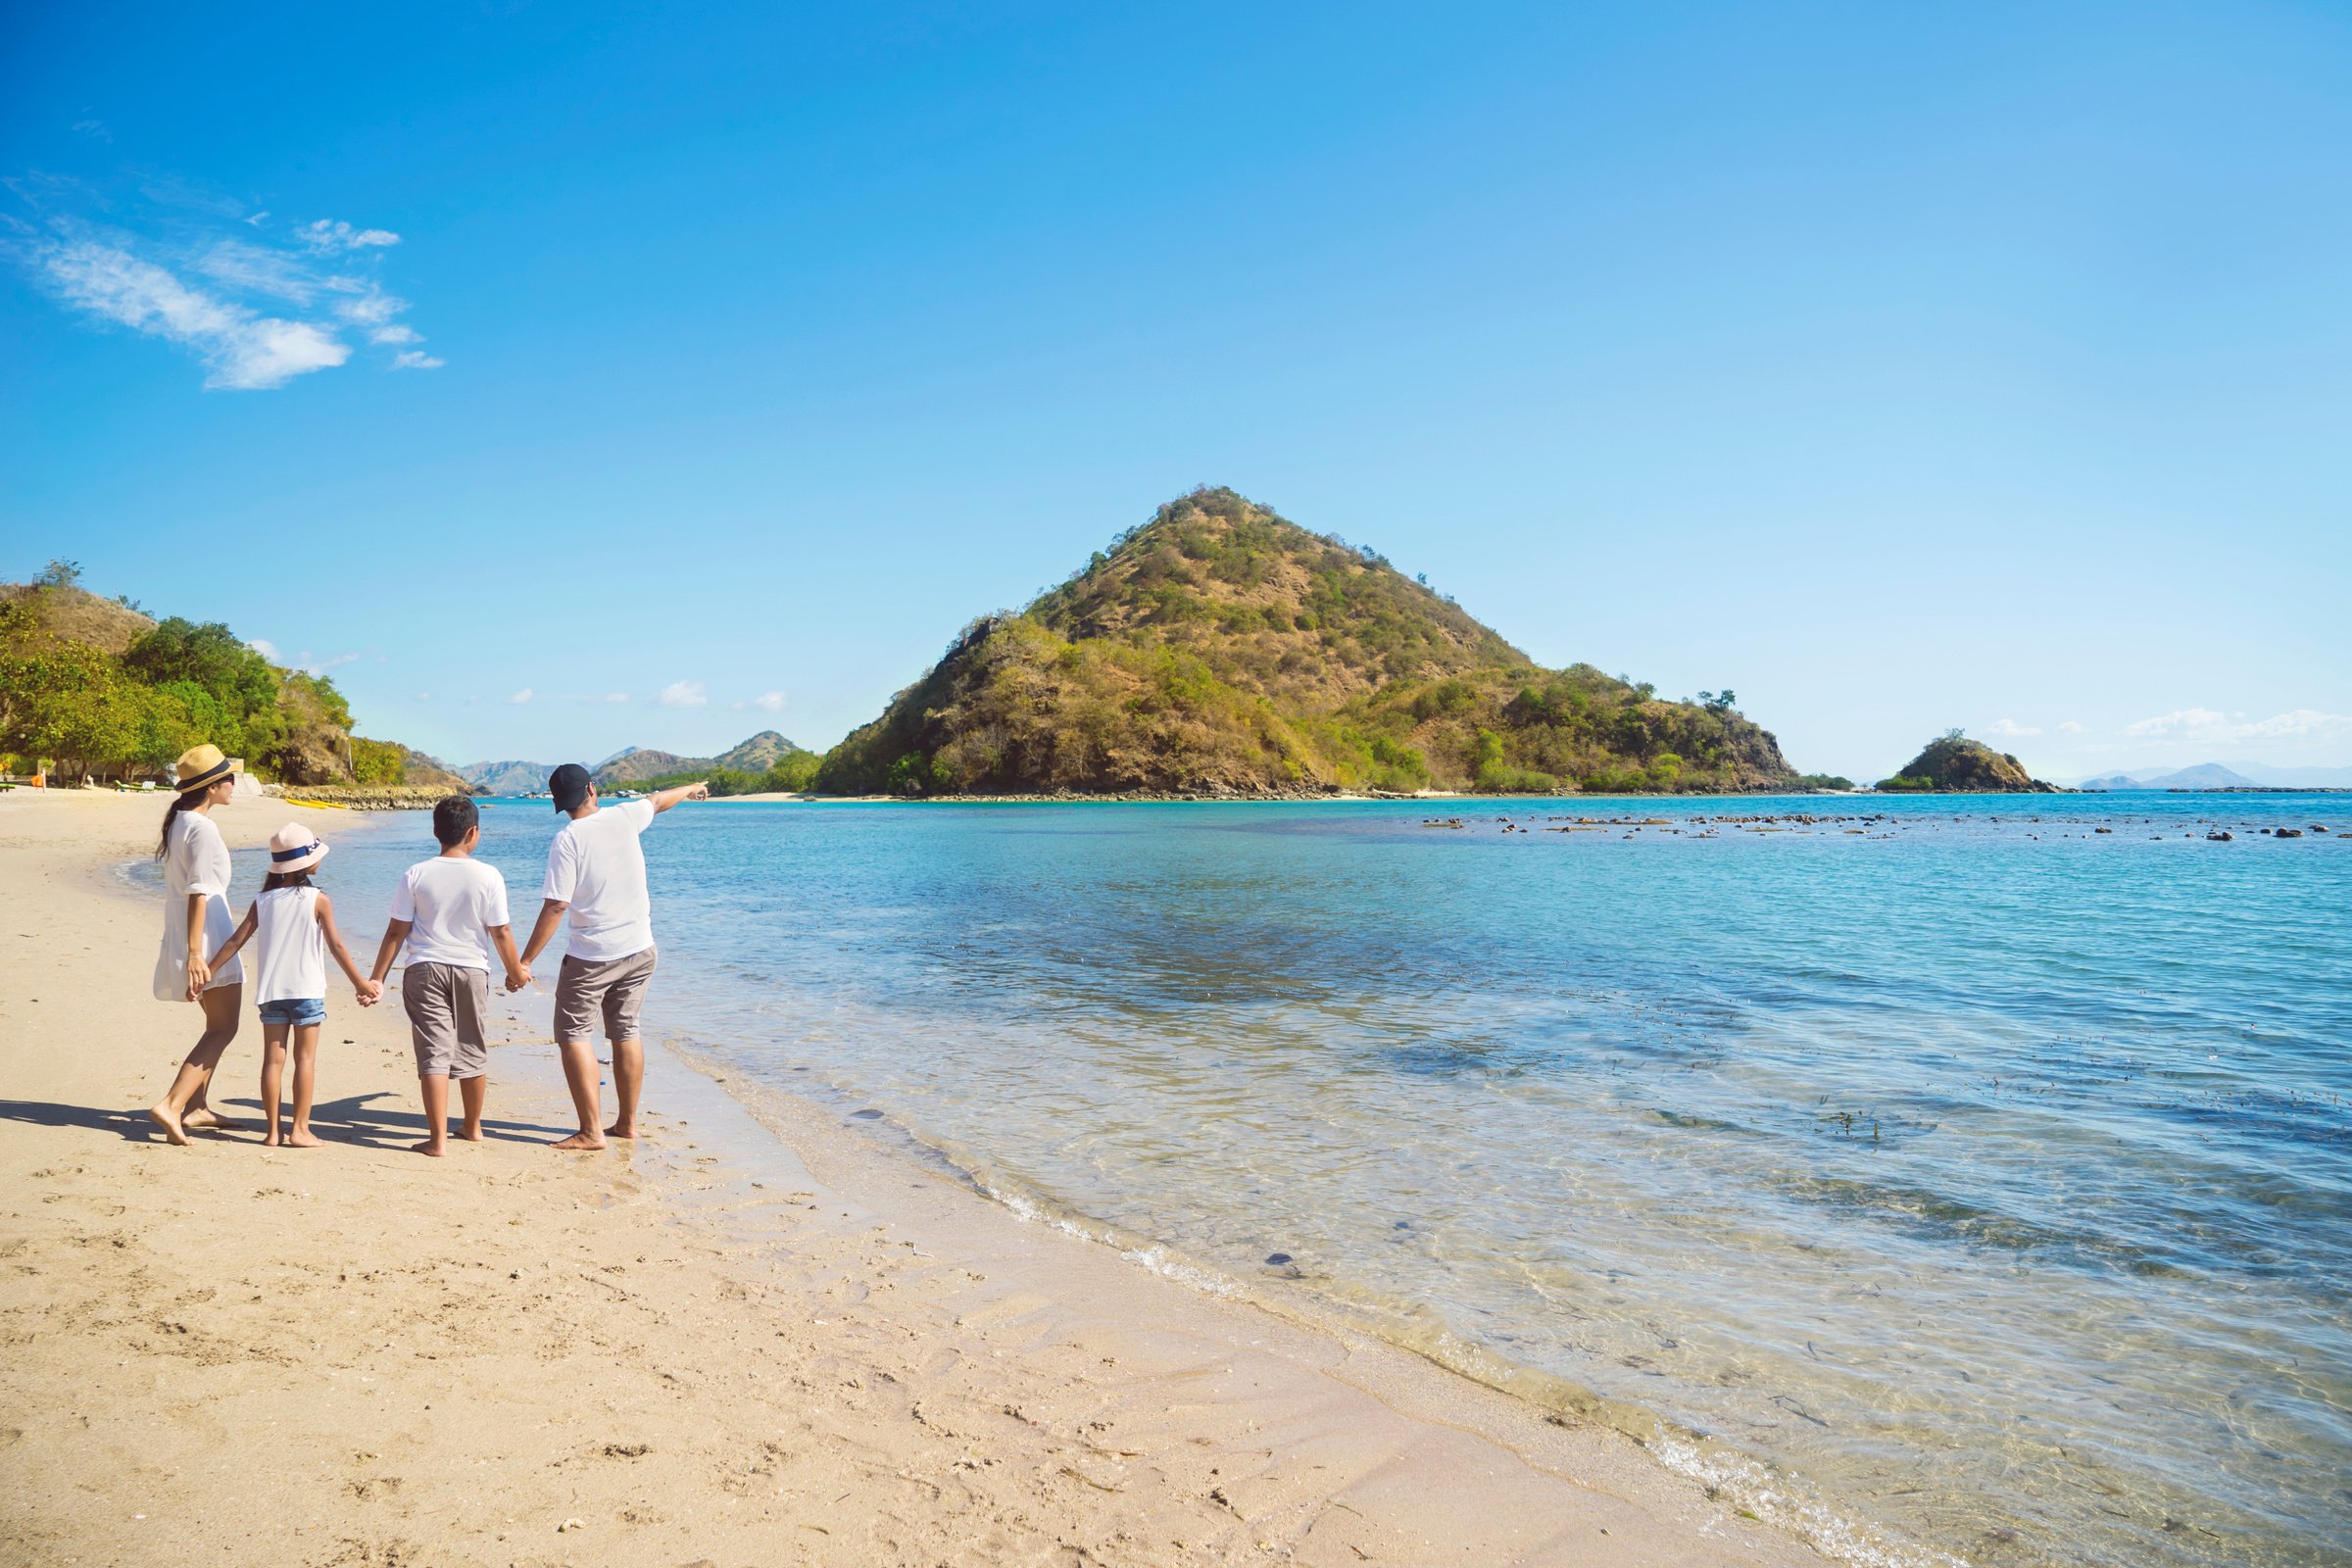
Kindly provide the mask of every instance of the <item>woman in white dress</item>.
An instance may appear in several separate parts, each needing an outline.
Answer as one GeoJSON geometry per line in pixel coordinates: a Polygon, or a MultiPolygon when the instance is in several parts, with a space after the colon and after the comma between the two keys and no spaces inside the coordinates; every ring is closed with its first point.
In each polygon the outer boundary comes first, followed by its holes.
{"type": "Polygon", "coordinates": [[[237,1031],[243,979],[242,959],[233,957],[216,974],[207,967],[206,956],[223,945],[236,927],[226,899],[231,869],[226,844],[207,813],[233,796],[236,770],[217,747],[207,744],[187,752],[175,763],[177,795],[166,818],[159,847],[167,890],[165,930],[153,978],[156,999],[181,1002],[196,993],[204,1011],[205,1029],[183,1061],[168,1094],[148,1113],[173,1145],[185,1145],[187,1128],[224,1125],[204,1099],[212,1074],[237,1031]]]}

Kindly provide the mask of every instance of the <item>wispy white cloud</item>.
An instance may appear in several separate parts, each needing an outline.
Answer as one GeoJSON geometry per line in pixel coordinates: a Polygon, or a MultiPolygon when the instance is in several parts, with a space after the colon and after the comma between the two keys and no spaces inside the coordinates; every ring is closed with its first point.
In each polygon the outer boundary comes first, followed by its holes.
{"type": "Polygon", "coordinates": [[[432,694],[428,692],[420,692],[414,693],[413,700],[418,702],[427,702],[431,700],[432,694]]]}
{"type": "Polygon", "coordinates": [[[441,357],[420,350],[423,335],[398,319],[411,306],[380,281],[381,258],[398,234],[323,219],[288,234],[265,227],[269,214],[219,191],[167,174],[137,174],[126,191],[34,173],[9,177],[8,185],[31,210],[31,221],[11,219],[0,229],[0,257],[25,268],[72,311],[189,349],[206,364],[208,389],[276,389],[303,375],[350,363],[356,342],[382,347],[387,369],[432,369],[444,365],[441,357]]]}
{"type": "Polygon", "coordinates": [[[397,233],[378,228],[357,228],[347,221],[319,220],[299,228],[296,235],[306,247],[317,253],[331,254],[392,246],[401,243],[397,233]]]}
{"type": "Polygon", "coordinates": [[[2198,706],[2126,724],[2124,735],[2145,739],[2172,739],[2210,744],[2233,744],[2251,741],[2316,742],[2352,738],[2352,716],[2300,709],[2259,719],[2198,706]]]}
{"type": "Polygon", "coordinates": [[[257,638],[248,640],[247,647],[268,660],[275,662],[279,658],[279,652],[271,642],[266,639],[257,638]]]}
{"type": "Polygon", "coordinates": [[[326,675],[334,669],[359,661],[363,656],[356,652],[348,652],[320,658],[306,650],[294,662],[292,666],[314,677],[326,675]]]}
{"type": "Polygon", "coordinates": [[[291,304],[307,306],[317,298],[322,284],[301,262],[280,252],[235,238],[221,238],[195,255],[188,265],[193,270],[230,289],[265,295],[291,304]]]}
{"type": "Polygon", "coordinates": [[[74,122],[71,128],[75,132],[110,144],[114,139],[105,122],[96,118],[86,118],[74,122]]]}
{"type": "Polygon", "coordinates": [[[2011,718],[2004,717],[1985,727],[1987,734],[2002,738],[2020,738],[2039,735],[2042,731],[2036,726],[2021,725],[2011,718]]]}
{"type": "Polygon", "coordinates": [[[608,705],[619,705],[628,703],[630,699],[629,694],[624,692],[609,692],[602,697],[601,702],[608,705]]]}
{"type": "Polygon", "coordinates": [[[657,699],[661,706],[674,708],[700,708],[708,705],[707,685],[700,681],[681,680],[664,687],[657,699]]]}
{"type": "Polygon", "coordinates": [[[2069,719],[2060,723],[2057,727],[2059,733],[2070,735],[2079,735],[2084,733],[2084,726],[2079,721],[2069,719]]]}
{"type": "Polygon", "coordinates": [[[252,390],[277,387],[299,375],[344,364],[351,349],[312,323],[264,316],[185,283],[172,272],[103,241],[82,236],[40,247],[39,264],[51,284],[70,305],[105,319],[195,350],[209,367],[208,388],[252,390]]]}
{"type": "Polygon", "coordinates": [[[514,694],[507,702],[511,705],[518,706],[527,704],[533,700],[534,693],[531,688],[525,687],[514,694]]]}
{"type": "Polygon", "coordinates": [[[2206,733],[2227,727],[2230,721],[2228,714],[2216,710],[2196,708],[2176,710],[2170,713],[2136,721],[2125,726],[2124,734],[2134,737],[2187,736],[2206,733]]]}
{"type": "Polygon", "coordinates": [[[409,309],[409,302],[385,291],[371,281],[336,274],[322,279],[322,286],[350,297],[337,301],[333,307],[334,314],[357,326],[372,329],[382,326],[394,317],[409,309]]]}
{"type": "Polygon", "coordinates": [[[731,703],[729,707],[734,710],[757,710],[771,714],[779,713],[785,706],[786,700],[783,692],[771,690],[750,700],[731,703]]]}

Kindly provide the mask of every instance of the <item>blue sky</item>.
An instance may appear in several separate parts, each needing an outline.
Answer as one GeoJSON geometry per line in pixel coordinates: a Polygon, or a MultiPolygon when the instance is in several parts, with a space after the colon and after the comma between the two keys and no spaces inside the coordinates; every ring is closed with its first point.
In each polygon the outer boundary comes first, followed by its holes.
{"type": "Polygon", "coordinates": [[[2051,776],[2205,760],[2352,765],[2352,12],[2340,7],[782,7],[413,6],[358,12],[94,6],[8,9],[0,57],[0,577],[75,556],[95,589],[210,619],[334,672],[368,731],[462,760],[715,749],[767,725],[820,748],[878,710],[976,612],[1021,603],[1165,498],[1210,481],[1384,551],[1548,663],[1585,660],[1681,694],[1729,685],[1799,766],[1879,777],[1951,724],[1999,743],[2051,776]]]}

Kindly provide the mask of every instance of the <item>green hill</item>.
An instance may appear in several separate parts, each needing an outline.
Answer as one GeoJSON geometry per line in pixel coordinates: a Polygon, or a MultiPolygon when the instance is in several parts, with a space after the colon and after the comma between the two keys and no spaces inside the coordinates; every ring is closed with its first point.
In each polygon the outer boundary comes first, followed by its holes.
{"type": "Polygon", "coordinates": [[[592,775],[600,791],[622,789],[652,790],[697,780],[707,780],[714,796],[732,796],[766,792],[791,793],[806,790],[819,763],[816,756],[773,730],[760,732],[714,758],[697,758],[634,748],[606,760],[592,775]]]}
{"type": "Polygon", "coordinates": [[[356,736],[349,707],[330,679],[273,665],[224,625],[171,617],[158,621],[125,601],[107,601],[78,587],[78,568],[61,561],[29,584],[0,584],[0,754],[22,771],[47,767],[63,779],[160,777],[172,760],[193,746],[210,741],[264,779],[310,785],[403,784],[464,789],[463,783],[430,759],[404,746],[356,736]]]}
{"type": "Polygon", "coordinates": [[[736,776],[763,777],[781,768],[799,783],[763,783],[760,788],[795,789],[804,786],[815,760],[814,756],[774,730],[761,731],[715,757],[686,757],[654,750],[632,748],[602,764],[591,774],[599,790],[642,788],[709,777],[716,793],[750,793],[749,789],[719,789],[723,777],[733,783],[736,776]]]}
{"type": "Polygon", "coordinates": [[[2008,793],[2055,793],[2054,786],[2032,778],[2015,756],[1999,753],[1955,729],[1930,743],[1894,776],[1877,785],[1881,791],[1901,792],[2008,793]]]}
{"type": "Polygon", "coordinates": [[[1735,710],[1730,693],[1678,703],[1586,664],[1547,670],[1456,606],[1371,552],[1302,528],[1227,489],[1203,489],[1170,503],[1023,611],[986,616],[968,626],[930,672],[825,756],[814,785],[822,793],[1161,792],[1252,795],[1348,789],[1549,791],[1750,791],[1797,786],[1772,736],[1735,710]]]}

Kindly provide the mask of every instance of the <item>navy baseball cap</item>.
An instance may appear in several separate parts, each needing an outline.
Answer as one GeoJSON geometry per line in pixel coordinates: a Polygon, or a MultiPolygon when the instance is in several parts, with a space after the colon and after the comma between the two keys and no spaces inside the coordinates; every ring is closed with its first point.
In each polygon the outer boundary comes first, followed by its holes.
{"type": "Polygon", "coordinates": [[[548,786],[556,809],[566,812],[574,810],[586,801],[591,788],[591,778],[587,769],[579,763],[566,763],[558,767],[549,777],[548,786]]]}

